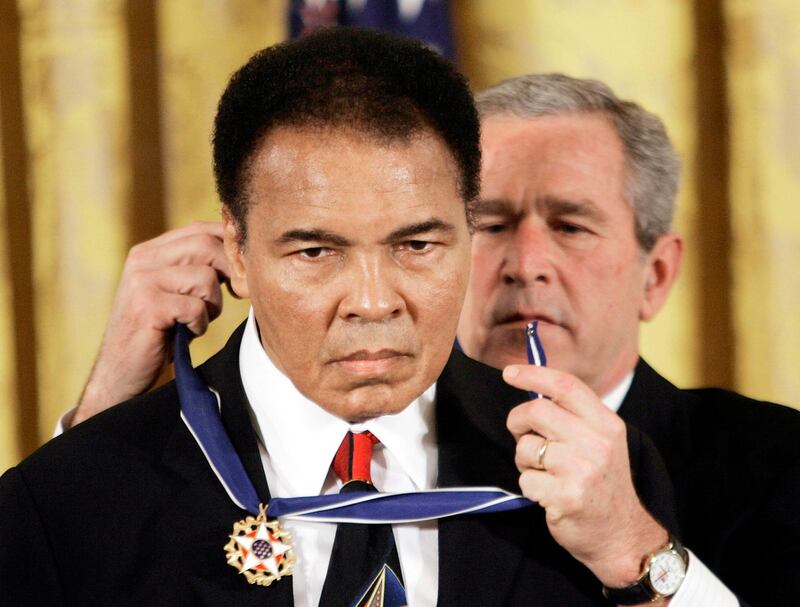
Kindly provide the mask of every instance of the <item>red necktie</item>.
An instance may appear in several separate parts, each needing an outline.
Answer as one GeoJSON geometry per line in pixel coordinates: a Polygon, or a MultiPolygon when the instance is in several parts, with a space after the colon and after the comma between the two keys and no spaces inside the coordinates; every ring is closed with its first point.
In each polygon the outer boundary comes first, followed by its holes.
{"type": "MultiPolygon", "coordinates": [[[[384,565],[388,565],[403,583],[391,525],[385,524],[367,524],[339,523],[337,529],[328,570],[323,587],[320,604],[326,607],[349,607],[369,588],[384,565]]],[[[380,442],[369,432],[355,434],[348,431],[334,458],[332,468],[343,483],[340,493],[377,490],[372,484],[370,469],[373,447],[380,442]]]]}
{"type": "Polygon", "coordinates": [[[372,485],[371,472],[372,449],[379,441],[371,432],[356,433],[348,432],[339,447],[332,464],[333,470],[344,484],[357,480],[363,481],[372,485]]]}

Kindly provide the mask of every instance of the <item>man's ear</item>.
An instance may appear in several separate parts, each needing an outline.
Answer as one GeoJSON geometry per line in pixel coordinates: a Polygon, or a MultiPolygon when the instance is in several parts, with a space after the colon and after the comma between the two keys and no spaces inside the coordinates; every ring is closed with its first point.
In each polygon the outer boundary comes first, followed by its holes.
{"type": "Polygon", "coordinates": [[[683,252],[683,240],[681,235],[670,233],[660,237],[645,258],[644,291],[639,313],[640,321],[648,321],[655,317],[663,306],[679,273],[681,265],[683,252]]]}
{"type": "Polygon", "coordinates": [[[224,250],[231,270],[231,274],[230,281],[233,292],[240,298],[249,298],[249,292],[246,269],[244,262],[243,249],[243,241],[240,227],[238,223],[230,214],[227,209],[223,209],[222,216],[224,232],[223,237],[224,250]]]}

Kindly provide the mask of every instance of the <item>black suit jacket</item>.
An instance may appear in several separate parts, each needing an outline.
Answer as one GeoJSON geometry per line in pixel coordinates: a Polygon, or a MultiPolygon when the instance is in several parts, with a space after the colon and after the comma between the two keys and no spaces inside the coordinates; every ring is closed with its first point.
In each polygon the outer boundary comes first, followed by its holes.
{"type": "Polygon", "coordinates": [[[754,605],[797,605],[800,597],[800,413],[783,406],[755,401],[732,392],[718,389],[679,390],[659,375],[643,361],[639,361],[633,383],[619,411],[622,418],[639,428],[653,439],[668,469],[678,506],[678,516],[683,542],[744,602],[754,605]]]}
{"type": "MultiPolygon", "coordinates": [[[[77,605],[215,605],[260,606],[292,604],[292,578],[280,580],[267,588],[251,586],[225,562],[223,547],[234,523],[246,514],[230,501],[180,418],[175,387],[170,385],[101,414],[50,442],[0,479],[0,605],[77,605]]],[[[448,606],[525,605],[605,605],[598,580],[553,541],[546,528],[542,510],[535,506],[517,512],[446,519],[439,523],[439,604],[448,606]]],[[[454,352],[437,383],[437,410],[440,486],[495,485],[518,492],[513,440],[504,425],[508,410],[528,397],[504,383],[498,372],[454,352]]],[[[204,379],[222,395],[222,419],[263,502],[270,498],[237,366],[241,327],[223,350],[200,368],[204,379]]],[[[634,430],[628,433],[631,462],[640,496],[656,515],[674,527],[674,507],[664,466],[647,440],[634,430]]]]}

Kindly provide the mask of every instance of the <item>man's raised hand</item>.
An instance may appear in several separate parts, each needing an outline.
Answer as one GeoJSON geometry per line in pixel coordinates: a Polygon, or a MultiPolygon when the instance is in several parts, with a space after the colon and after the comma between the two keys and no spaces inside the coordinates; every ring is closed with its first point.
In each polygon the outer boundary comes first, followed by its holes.
{"type": "Polygon", "coordinates": [[[555,540],[578,560],[588,567],[603,584],[610,587],[624,587],[636,581],[640,574],[643,557],[667,543],[667,532],[643,507],[633,485],[628,454],[626,426],[620,417],[608,409],[592,391],[575,376],[549,368],[526,365],[512,365],[505,368],[503,375],[508,383],[520,389],[548,395],[549,399],[537,399],[520,404],[510,412],[506,425],[517,441],[516,464],[521,474],[519,483],[523,494],[545,508],[548,527],[555,540]]]}
{"type": "Polygon", "coordinates": [[[222,243],[223,232],[221,223],[196,222],[187,226],[173,230],[133,247],[126,260],[110,317],[99,352],[69,425],[74,425],[109,407],[144,392],[154,384],[171,358],[170,329],[178,322],[186,324],[195,335],[202,335],[207,329],[209,322],[221,314],[222,304],[221,282],[229,280],[229,270],[222,243]]]}

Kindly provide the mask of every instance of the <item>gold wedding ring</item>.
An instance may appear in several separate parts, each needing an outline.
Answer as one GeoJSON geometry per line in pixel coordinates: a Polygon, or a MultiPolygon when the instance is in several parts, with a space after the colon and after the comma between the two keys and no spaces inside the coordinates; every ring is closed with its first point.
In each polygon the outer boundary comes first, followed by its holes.
{"type": "Polygon", "coordinates": [[[543,443],[538,450],[537,457],[537,468],[541,470],[546,470],[544,460],[546,453],[551,442],[550,438],[545,438],[543,443]]]}

